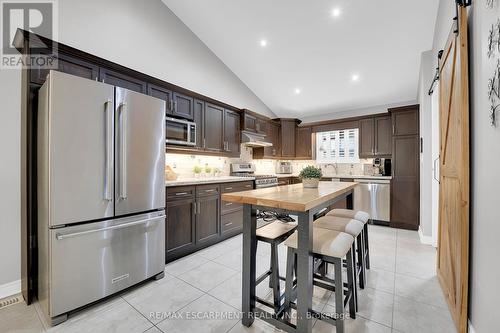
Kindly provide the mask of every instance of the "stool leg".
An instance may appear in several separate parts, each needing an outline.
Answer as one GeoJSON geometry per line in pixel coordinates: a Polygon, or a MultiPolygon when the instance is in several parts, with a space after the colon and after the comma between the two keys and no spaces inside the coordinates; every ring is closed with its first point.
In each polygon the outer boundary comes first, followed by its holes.
{"type": "Polygon", "coordinates": [[[360,265],[359,281],[360,289],[364,289],[366,281],[365,263],[364,256],[364,239],[362,231],[357,237],[357,245],[356,243],[357,251],[358,265],[360,265]]]}
{"type": "Polygon", "coordinates": [[[295,266],[295,252],[292,248],[288,248],[287,255],[286,279],[285,284],[285,298],[284,302],[285,310],[284,315],[285,313],[285,320],[290,319],[291,310],[291,306],[293,291],[293,286],[295,266]]]}
{"type": "Polygon", "coordinates": [[[335,308],[336,306],[335,313],[336,311],[335,318],[336,333],[344,333],[344,311],[343,292],[342,269],[342,258],[335,258],[334,263],[335,285],[336,286],[335,293],[335,308]]]}
{"type": "Polygon", "coordinates": [[[269,288],[273,288],[273,279],[274,267],[273,265],[275,260],[274,257],[276,256],[277,250],[277,245],[273,243],[270,243],[271,248],[270,265],[269,264],[271,275],[270,273],[269,280],[269,288]]]}
{"type": "Polygon", "coordinates": [[[365,253],[366,269],[370,269],[370,254],[368,236],[368,224],[367,222],[364,226],[364,231],[365,247],[366,255],[365,253]]]}
{"type": "Polygon", "coordinates": [[[354,243],[353,244],[351,248],[351,252],[353,261],[353,270],[354,268],[353,275],[353,279],[354,289],[353,288],[355,304],[356,313],[358,310],[358,295],[357,272],[356,255],[356,251],[354,243]]]}
{"type": "Polygon", "coordinates": [[[276,244],[272,244],[271,257],[272,262],[271,263],[271,272],[270,281],[272,281],[273,297],[275,310],[276,314],[279,310],[281,304],[280,289],[279,269],[278,254],[278,249],[276,244]]]}
{"type": "Polygon", "coordinates": [[[356,318],[355,290],[356,286],[354,284],[354,278],[355,274],[354,265],[354,257],[351,249],[349,251],[346,256],[347,262],[347,277],[348,281],[349,303],[349,313],[351,318],[354,319],[356,318]]]}

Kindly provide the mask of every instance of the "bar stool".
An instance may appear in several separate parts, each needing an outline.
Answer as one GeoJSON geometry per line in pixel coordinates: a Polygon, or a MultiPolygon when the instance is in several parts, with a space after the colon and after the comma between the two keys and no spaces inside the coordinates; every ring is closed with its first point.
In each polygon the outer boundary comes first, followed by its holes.
{"type": "Polygon", "coordinates": [[[362,211],[358,211],[347,209],[334,209],[325,214],[328,216],[335,216],[349,218],[358,220],[364,223],[364,230],[365,248],[366,248],[365,252],[366,258],[365,257],[366,265],[366,269],[370,269],[369,243],[368,230],[368,226],[370,219],[371,221],[370,215],[366,212],[362,211]]]}
{"type": "MultiPolygon", "coordinates": [[[[356,315],[354,271],[354,261],[353,250],[354,238],[349,234],[342,232],[314,227],[313,234],[313,258],[320,259],[334,266],[335,280],[326,278],[322,279],[330,284],[316,282],[316,275],[313,284],[331,291],[335,293],[335,298],[336,312],[334,317],[324,313],[320,313],[310,309],[311,313],[318,318],[331,324],[336,326],[337,332],[344,332],[344,308],[349,305],[349,316],[354,319],[356,315]],[[343,282],[342,272],[343,268],[343,258],[346,258],[347,266],[347,283],[343,282]],[[345,291],[343,287],[347,287],[345,291]]],[[[294,272],[296,268],[297,232],[295,232],[283,243],[288,247],[287,258],[287,267],[284,308],[286,314],[290,315],[291,308],[296,305],[292,302],[297,299],[296,290],[296,281],[294,278],[294,272]]]]}
{"type": "Polygon", "coordinates": [[[364,226],[363,222],[353,219],[334,216],[323,216],[314,222],[315,227],[344,232],[349,234],[356,239],[357,265],[356,275],[359,276],[359,285],[361,289],[364,289],[366,283],[365,260],[365,253],[364,234],[363,232],[364,226]]]}
{"type": "Polygon", "coordinates": [[[273,302],[275,313],[277,313],[281,306],[280,281],[282,279],[279,274],[278,245],[283,242],[294,232],[297,227],[297,224],[278,222],[280,221],[275,221],[256,229],[256,239],[262,242],[269,243],[271,247],[270,269],[256,279],[256,286],[269,276],[269,286],[273,291],[273,302]]]}

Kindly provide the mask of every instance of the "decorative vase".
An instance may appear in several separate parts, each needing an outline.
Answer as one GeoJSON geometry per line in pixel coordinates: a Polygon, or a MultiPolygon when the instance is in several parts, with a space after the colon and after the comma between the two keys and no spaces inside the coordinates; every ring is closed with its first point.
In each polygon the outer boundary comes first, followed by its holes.
{"type": "Polygon", "coordinates": [[[318,188],[319,183],[319,179],[317,178],[306,178],[302,179],[303,188],[318,188]]]}

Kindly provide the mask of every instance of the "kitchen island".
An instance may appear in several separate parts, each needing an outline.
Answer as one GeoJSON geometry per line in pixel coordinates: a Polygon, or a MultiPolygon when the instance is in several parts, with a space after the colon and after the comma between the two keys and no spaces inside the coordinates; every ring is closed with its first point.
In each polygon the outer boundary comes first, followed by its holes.
{"type": "Polygon", "coordinates": [[[341,200],[346,199],[352,210],[353,192],[358,183],[352,182],[325,182],[321,181],[317,189],[303,188],[303,184],[298,184],[223,194],[221,200],[243,204],[243,258],[242,291],[242,324],[248,327],[252,325],[255,316],[287,332],[305,332],[310,333],[312,329],[312,317],[310,311],[312,307],[313,281],[313,260],[310,254],[312,250],[313,238],[313,215],[341,200]],[[277,318],[271,313],[256,307],[256,301],[260,301],[255,297],[256,277],[256,252],[257,242],[256,238],[257,210],[273,210],[279,212],[291,213],[298,216],[297,281],[297,324],[294,325],[281,318],[277,318]]]}

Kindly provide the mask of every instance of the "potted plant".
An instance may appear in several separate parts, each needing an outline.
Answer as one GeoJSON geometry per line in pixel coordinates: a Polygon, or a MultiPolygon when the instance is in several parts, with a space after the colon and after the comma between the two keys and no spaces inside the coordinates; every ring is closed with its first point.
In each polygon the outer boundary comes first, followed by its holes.
{"type": "Polygon", "coordinates": [[[206,165],[205,166],[204,170],[206,175],[207,176],[211,176],[212,172],[212,168],[210,166],[206,165]]]}
{"type": "Polygon", "coordinates": [[[303,187],[306,188],[317,188],[319,184],[319,181],[322,176],[322,172],[321,169],[314,166],[310,165],[301,170],[299,176],[302,180],[303,187]]]}
{"type": "Polygon", "coordinates": [[[199,166],[194,166],[193,169],[193,171],[195,178],[198,178],[200,175],[202,171],[202,168],[199,166]]]}

